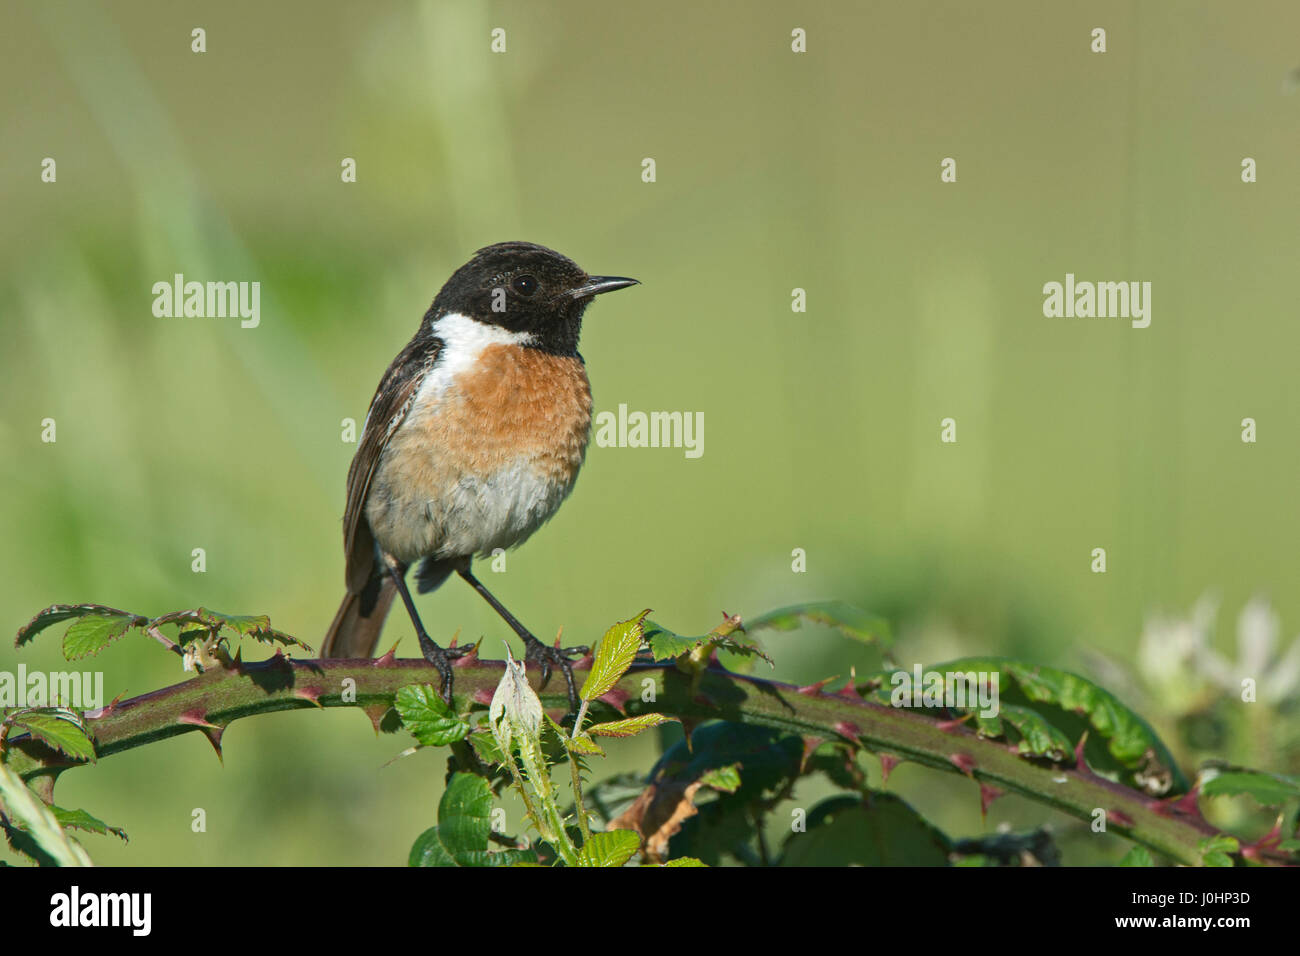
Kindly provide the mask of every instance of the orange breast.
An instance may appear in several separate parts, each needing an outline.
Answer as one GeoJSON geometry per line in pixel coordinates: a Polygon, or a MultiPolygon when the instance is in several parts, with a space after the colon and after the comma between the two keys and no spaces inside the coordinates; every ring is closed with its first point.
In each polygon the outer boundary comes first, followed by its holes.
{"type": "Polygon", "coordinates": [[[381,547],[407,562],[428,554],[471,553],[520,542],[553,513],[571,489],[584,458],[590,430],[592,403],[585,367],[577,357],[559,357],[515,345],[492,344],[436,396],[421,396],[390,440],[374,476],[366,506],[367,519],[381,547]]]}
{"type": "Polygon", "coordinates": [[[582,463],[590,429],[592,402],[586,370],[578,357],[561,357],[514,345],[493,345],[484,349],[474,367],[460,375],[436,414],[428,417],[427,437],[446,450],[455,449],[462,469],[478,474],[490,474],[525,457],[536,472],[559,481],[571,480],[582,463]]]}

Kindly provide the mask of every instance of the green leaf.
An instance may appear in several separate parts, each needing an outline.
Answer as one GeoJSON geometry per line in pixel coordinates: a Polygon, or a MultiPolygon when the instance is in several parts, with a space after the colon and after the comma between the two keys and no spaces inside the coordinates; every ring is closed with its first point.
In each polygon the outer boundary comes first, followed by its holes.
{"type": "Polygon", "coordinates": [[[1064,761],[1073,757],[1073,748],[1068,738],[1057,728],[1032,709],[1013,704],[1000,704],[1000,718],[1015,728],[1020,737],[1017,747],[1021,754],[1046,757],[1054,761],[1064,761]]]}
{"type": "Polygon", "coordinates": [[[125,842],[130,842],[126,833],[122,828],[107,825],[83,809],[69,810],[54,806],[50,807],[59,824],[64,828],[78,829],[102,835],[112,834],[117,836],[125,842]]]}
{"type": "Polygon", "coordinates": [[[412,867],[453,867],[459,865],[449,852],[445,848],[439,836],[438,826],[434,826],[423,832],[415,841],[408,856],[408,865],[412,867]]]}
{"type": "Polygon", "coordinates": [[[578,853],[577,865],[587,867],[620,867],[627,863],[640,847],[640,838],[634,830],[614,830],[598,833],[594,833],[578,853]]]}
{"type": "Polygon", "coordinates": [[[132,616],[124,614],[115,615],[90,615],[79,618],[68,627],[63,640],[63,653],[66,659],[70,661],[96,654],[110,643],[125,634],[134,621],[132,616]]]}
{"type": "Polygon", "coordinates": [[[746,622],[745,629],[751,633],[764,629],[787,631],[796,630],[808,623],[832,627],[849,637],[860,642],[887,647],[892,641],[888,624],[885,619],[842,601],[827,601],[794,605],[769,612],[746,622]]]}
{"type": "Polygon", "coordinates": [[[468,739],[479,760],[485,764],[496,765],[504,764],[506,759],[494,735],[489,731],[478,730],[471,734],[468,739]]]}
{"type": "Polygon", "coordinates": [[[73,759],[95,761],[96,755],[93,742],[80,717],[73,712],[59,707],[35,711],[21,712],[13,718],[14,725],[24,727],[35,737],[73,759]]]}
{"type": "Polygon", "coordinates": [[[1119,866],[1126,867],[1150,867],[1154,866],[1154,861],[1149,851],[1145,847],[1138,845],[1134,845],[1126,854],[1119,863],[1119,866]]]}
{"type": "Polygon", "coordinates": [[[413,685],[401,687],[395,695],[395,707],[406,729],[412,733],[420,744],[426,746],[443,746],[464,739],[472,731],[470,725],[454,712],[430,685],[413,685]]]}
{"type": "MultiPolygon", "coordinates": [[[[1085,729],[1090,735],[1085,756],[1093,770],[1118,776],[1122,782],[1155,797],[1186,792],[1190,786],[1171,753],[1148,723],[1104,688],[1074,674],[1044,666],[1032,665],[1008,658],[970,657],[933,665],[925,673],[997,674],[1002,717],[1022,734],[1021,752],[1050,755],[1064,748],[1073,753],[1067,742],[1079,739],[1085,729]],[[1017,696],[1036,706],[1028,707],[1017,705],[1017,696]]],[[[886,672],[869,679],[881,686],[871,697],[889,702],[891,672],[886,672]]]]}
{"type": "Polygon", "coordinates": [[[438,817],[438,829],[440,841],[452,856],[459,859],[468,854],[486,851],[491,831],[490,819],[492,806],[492,796],[489,784],[484,778],[469,773],[456,773],[452,777],[440,801],[438,817]]]}
{"type": "Polygon", "coordinates": [[[458,866],[462,867],[503,866],[537,862],[538,857],[535,851],[509,850],[491,853],[488,848],[491,831],[492,796],[489,784],[484,778],[468,773],[455,773],[451,779],[439,804],[438,825],[427,830],[417,838],[408,856],[409,866],[458,866]]]}
{"type": "Polygon", "coordinates": [[[659,866],[663,867],[707,867],[707,864],[694,857],[681,857],[676,859],[667,861],[659,866]]]}
{"type": "Polygon", "coordinates": [[[567,750],[573,753],[583,755],[605,756],[605,751],[586,733],[581,733],[573,737],[563,736],[561,737],[567,750]]]}
{"type": "Polygon", "coordinates": [[[153,619],[153,625],[176,624],[180,630],[180,643],[186,643],[194,639],[215,636],[221,630],[232,631],[236,637],[250,637],[264,644],[271,645],[296,646],[308,651],[313,650],[309,645],[293,636],[270,627],[269,617],[265,615],[231,615],[201,607],[194,609],[172,612],[153,619]]]}
{"type": "Polygon", "coordinates": [[[675,634],[653,621],[645,621],[644,638],[655,660],[666,660],[678,657],[689,652],[705,641],[707,637],[688,638],[675,634]]]}
{"type": "Polygon", "coordinates": [[[1209,867],[1229,867],[1234,866],[1234,862],[1230,854],[1239,852],[1239,844],[1237,838],[1224,834],[1217,834],[1210,837],[1205,838],[1198,842],[1198,849],[1202,852],[1202,864],[1209,867]]]}
{"type": "Polygon", "coordinates": [[[735,763],[710,770],[700,776],[699,780],[702,785],[717,791],[728,793],[735,793],[741,785],[740,764],[735,763]]]}
{"type": "Polygon", "coordinates": [[[618,737],[618,738],[635,736],[646,730],[667,722],[677,721],[680,719],[659,713],[646,713],[634,717],[606,722],[590,726],[587,732],[593,736],[618,737]]]}
{"type": "Polygon", "coordinates": [[[947,863],[951,845],[947,837],[927,822],[906,802],[892,794],[876,792],[867,800],[848,795],[832,797],[815,806],[808,815],[806,832],[793,834],[785,840],[780,866],[941,866],[947,863]]]}
{"type": "Polygon", "coordinates": [[[699,637],[685,637],[672,632],[655,622],[646,621],[644,638],[655,660],[665,660],[677,658],[703,648],[718,649],[721,661],[725,656],[730,664],[739,665],[741,670],[748,670],[754,657],[762,658],[770,664],[774,664],[771,657],[752,639],[744,635],[739,618],[727,618],[717,629],[699,637]]]}
{"type": "Polygon", "coordinates": [[[1282,775],[1245,770],[1222,772],[1202,783],[1201,793],[1208,796],[1248,794],[1263,806],[1278,806],[1290,800],[1300,796],[1300,788],[1294,780],[1282,775]]]}
{"type": "Polygon", "coordinates": [[[18,631],[15,641],[15,646],[20,647],[28,643],[40,632],[56,624],[66,620],[89,617],[128,618],[130,623],[139,626],[149,623],[146,618],[106,606],[94,604],[78,604],[76,605],[53,605],[40,612],[18,631]]]}
{"type": "Polygon", "coordinates": [[[642,642],[645,616],[649,613],[649,608],[634,618],[614,625],[603,636],[596,650],[591,669],[581,691],[581,697],[589,701],[600,697],[612,689],[631,664],[642,642]]]}

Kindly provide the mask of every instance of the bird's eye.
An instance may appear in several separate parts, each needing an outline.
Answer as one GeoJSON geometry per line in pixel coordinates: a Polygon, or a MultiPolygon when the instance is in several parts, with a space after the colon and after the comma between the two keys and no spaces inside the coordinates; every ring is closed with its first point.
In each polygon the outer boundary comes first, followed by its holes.
{"type": "Polygon", "coordinates": [[[526,274],[517,276],[513,279],[511,284],[513,289],[518,293],[525,296],[530,296],[538,289],[538,283],[535,277],[526,274]]]}

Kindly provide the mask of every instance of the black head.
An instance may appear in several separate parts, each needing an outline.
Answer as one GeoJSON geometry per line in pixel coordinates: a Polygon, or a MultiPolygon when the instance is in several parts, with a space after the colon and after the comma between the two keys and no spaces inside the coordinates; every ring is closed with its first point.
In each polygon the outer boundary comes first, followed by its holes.
{"type": "Polygon", "coordinates": [[[637,284],[637,280],[619,277],[588,275],[570,259],[546,247],[526,242],[506,242],[480,249],[469,262],[457,269],[440,290],[426,316],[427,323],[455,311],[481,322],[533,335],[532,346],[559,355],[576,355],[583,312],[596,295],[637,284]]]}

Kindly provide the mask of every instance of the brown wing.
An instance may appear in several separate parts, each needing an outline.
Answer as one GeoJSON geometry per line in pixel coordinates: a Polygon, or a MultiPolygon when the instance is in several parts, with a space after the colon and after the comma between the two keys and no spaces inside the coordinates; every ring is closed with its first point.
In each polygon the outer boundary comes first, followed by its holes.
{"type": "Polygon", "coordinates": [[[442,342],[417,336],[398,355],[385,373],[370,405],[359,446],[350,466],[347,479],[347,499],[343,521],[346,564],[345,580],[349,592],[359,593],[373,574],[374,546],[372,534],[365,516],[365,504],[373,475],[388,441],[404,419],[423,379],[436,360],[442,342]]]}

